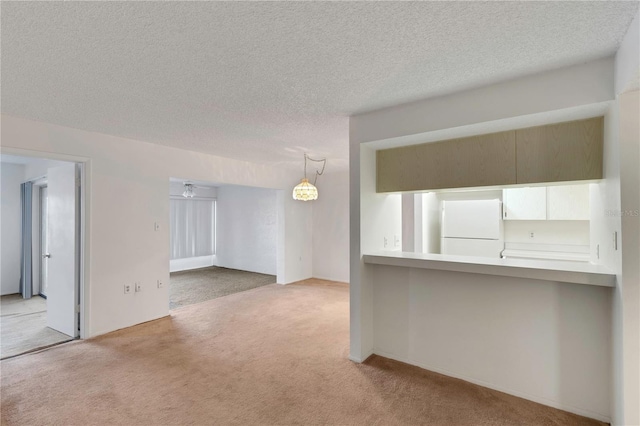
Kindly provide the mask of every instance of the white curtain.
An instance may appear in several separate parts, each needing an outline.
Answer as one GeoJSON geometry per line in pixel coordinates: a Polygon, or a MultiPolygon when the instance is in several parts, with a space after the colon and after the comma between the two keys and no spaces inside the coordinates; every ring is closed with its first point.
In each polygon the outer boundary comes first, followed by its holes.
{"type": "Polygon", "coordinates": [[[179,259],[211,255],[215,254],[215,200],[170,199],[170,217],[171,223],[170,228],[170,239],[171,259],[179,259]]]}

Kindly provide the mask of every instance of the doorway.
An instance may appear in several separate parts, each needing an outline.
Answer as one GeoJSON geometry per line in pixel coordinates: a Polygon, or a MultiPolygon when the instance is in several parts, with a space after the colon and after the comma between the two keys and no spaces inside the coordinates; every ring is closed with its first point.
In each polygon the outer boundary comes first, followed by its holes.
{"type": "Polygon", "coordinates": [[[170,265],[169,304],[172,309],[248,290],[265,285],[276,283],[277,263],[278,214],[276,190],[171,178],[170,183],[170,265]]]}
{"type": "Polygon", "coordinates": [[[73,162],[2,154],[0,158],[2,165],[2,280],[0,301],[2,310],[1,323],[0,355],[2,359],[72,340],[80,336],[82,257],[82,189],[83,165],[73,162]]]}

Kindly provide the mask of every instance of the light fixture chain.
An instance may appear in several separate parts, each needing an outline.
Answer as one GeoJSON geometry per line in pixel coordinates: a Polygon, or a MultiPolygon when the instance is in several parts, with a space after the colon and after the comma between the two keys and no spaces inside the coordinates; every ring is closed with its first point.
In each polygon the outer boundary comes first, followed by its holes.
{"type": "Polygon", "coordinates": [[[311,158],[304,152],[304,177],[299,184],[294,187],[292,194],[294,200],[307,201],[312,201],[318,199],[318,191],[315,185],[318,176],[323,174],[326,166],[326,158],[319,160],[311,158]],[[310,183],[307,178],[307,160],[317,162],[321,162],[323,163],[321,171],[315,170],[315,176],[313,184],[310,183]]]}
{"type": "Polygon", "coordinates": [[[306,170],[307,160],[313,161],[316,162],[321,162],[323,163],[322,168],[320,171],[316,170],[316,175],[315,173],[313,185],[315,186],[315,185],[317,181],[317,177],[323,174],[325,169],[327,160],[326,159],[314,159],[310,157],[305,153],[304,155],[305,157],[305,170],[304,168],[305,173],[304,174],[305,178],[307,177],[306,170]]]}

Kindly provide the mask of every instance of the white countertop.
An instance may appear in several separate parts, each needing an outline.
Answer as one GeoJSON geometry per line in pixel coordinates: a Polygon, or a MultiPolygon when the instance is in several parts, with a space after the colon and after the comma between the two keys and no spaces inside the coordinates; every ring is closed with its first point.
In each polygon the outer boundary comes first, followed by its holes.
{"type": "Polygon", "coordinates": [[[552,260],[508,259],[417,253],[394,251],[377,251],[363,254],[364,263],[394,266],[441,270],[481,274],[537,279],[542,280],[611,287],[615,287],[616,277],[614,272],[600,265],[583,262],[552,260]]]}

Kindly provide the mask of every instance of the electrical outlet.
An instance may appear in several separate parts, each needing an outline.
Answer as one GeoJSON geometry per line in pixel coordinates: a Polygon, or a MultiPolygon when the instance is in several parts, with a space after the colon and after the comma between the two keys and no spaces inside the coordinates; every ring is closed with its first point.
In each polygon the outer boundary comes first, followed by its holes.
{"type": "Polygon", "coordinates": [[[161,280],[157,280],[157,288],[159,289],[163,288],[163,282],[161,280]]]}
{"type": "Polygon", "coordinates": [[[135,292],[140,292],[141,290],[141,284],[137,282],[135,284],[135,292]]]}
{"type": "Polygon", "coordinates": [[[125,284],[124,287],[124,294],[129,294],[131,291],[131,285],[127,284],[125,284]]]}
{"type": "Polygon", "coordinates": [[[398,235],[394,235],[394,247],[399,247],[400,245],[400,236],[398,235]]]}
{"type": "Polygon", "coordinates": [[[384,237],[384,247],[386,248],[388,244],[388,242],[387,237],[384,237]]]}
{"type": "Polygon", "coordinates": [[[533,239],[534,237],[534,232],[530,232],[530,239],[533,239]]]}

